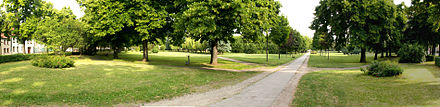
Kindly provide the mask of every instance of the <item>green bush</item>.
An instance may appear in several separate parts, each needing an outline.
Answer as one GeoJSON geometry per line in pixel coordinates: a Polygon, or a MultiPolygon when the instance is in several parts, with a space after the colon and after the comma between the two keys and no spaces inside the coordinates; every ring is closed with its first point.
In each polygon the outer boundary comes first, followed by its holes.
{"type": "Polygon", "coordinates": [[[158,53],[159,52],[159,48],[156,46],[157,47],[153,47],[152,52],[154,53],[158,53]]]}
{"type": "Polygon", "coordinates": [[[399,62],[402,63],[420,63],[425,61],[425,53],[423,47],[419,45],[415,44],[408,44],[410,45],[405,45],[400,48],[398,52],[398,54],[400,58],[399,62]]]}
{"type": "Polygon", "coordinates": [[[247,54],[256,54],[258,52],[258,48],[253,44],[250,43],[246,44],[245,44],[243,52],[247,54]]]}
{"type": "Polygon", "coordinates": [[[435,58],[435,65],[439,66],[440,68],[440,57],[436,57],[438,58],[435,58]]]}
{"type": "Polygon", "coordinates": [[[378,77],[387,77],[392,76],[399,75],[403,73],[403,69],[399,67],[399,65],[390,61],[385,61],[381,62],[377,61],[374,61],[372,64],[365,69],[366,68],[362,68],[361,71],[362,71],[366,74],[378,77]]]}
{"type": "Polygon", "coordinates": [[[426,58],[426,61],[434,61],[435,57],[436,56],[430,55],[428,55],[424,58],[426,58]]]}
{"type": "Polygon", "coordinates": [[[317,51],[311,51],[311,54],[317,54],[317,51]]]}
{"type": "Polygon", "coordinates": [[[56,55],[52,56],[42,55],[41,56],[35,57],[31,62],[33,66],[43,67],[48,68],[64,68],[73,67],[75,62],[74,61],[74,60],[65,56],[60,56],[56,55]]]}
{"type": "Polygon", "coordinates": [[[19,61],[29,60],[33,58],[35,56],[40,55],[38,54],[16,54],[12,55],[0,55],[0,63],[12,62],[19,61]]]}
{"type": "Polygon", "coordinates": [[[72,54],[72,52],[66,52],[62,54],[66,56],[71,56],[72,54]]]}

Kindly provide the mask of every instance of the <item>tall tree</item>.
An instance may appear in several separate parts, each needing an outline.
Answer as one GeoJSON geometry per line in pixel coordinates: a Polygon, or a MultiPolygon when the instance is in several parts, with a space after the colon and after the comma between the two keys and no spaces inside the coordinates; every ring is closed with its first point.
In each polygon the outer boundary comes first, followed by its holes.
{"type": "Polygon", "coordinates": [[[142,41],[144,54],[143,61],[148,61],[148,42],[154,41],[158,38],[162,38],[164,36],[154,33],[154,31],[163,27],[166,22],[166,16],[168,15],[165,9],[161,2],[168,2],[166,1],[154,1],[146,0],[124,1],[105,1],[83,0],[78,0],[81,6],[85,8],[85,15],[83,18],[87,24],[88,23],[91,28],[90,33],[91,33],[99,37],[102,37],[110,42],[112,47],[114,51],[114,58],[118,58],[118,54],[124,46],[129,46],[133,45],[138,41],[142,41]]]}
{"type": "Polygon", "coordinates": [[[218,54],[217,50],[219,42],[222,41],[226,42],[229,41],[233,41],[234,30],[239,27],[237,21],[239,13],[240,6],[240,2],[236,1],[224,0],[213,0],[211,1],[206,1],[194,2],[188,5],[188,9],[183,12],[177,19],[178,21],[175,27],[177,32],[184,32],[188,36],[198,41],[200,40],[202,42],[207,41],[210,43],[211,51],[211,59],[210,64],[217,64],[217,54],[218,54]]]}
{"type": "Polygon", "coordinates": [[[269,41],[269,31],[275,24],[280,11],[279,8],[281,8],[281,4],[277,1],[271,0],[243,0],[240,11],[241,11],[240,18],[240,27],[239,31],[243,34],[243,37],[248,39],[255,40],[260,37],[264,36],[266,41],[266,60],[268,63],[268,51],[269,45],[268,47],[269,41]]]}
{"type": "Polygon", "coordinates": [[[367,49],[376,47],[373,45],[380,45],[381,38],[387,38],[388,35],[382,35],[386,37],[378,36],[385,33],[382,32],[388,31],[394,25],[390,25],[386,20],[388,19],[395,20],[395,14],[392,10],[395,6],[391,0],[346,0],[342,1],[336,0],[322,0],[319,6],[314,10],[316,11],[314,20],[311,27],[312,29],[316,30],[316,33],[321,34],[328,39],[334,39],[328,41],[335,41],[335,47],[342,47],[348,44],[354,45],[361,48],[361,55],[360,62],[366,62],[366,53],[367,49]]]}
{"type": "Polygon", "coordinates": [[[270,38],[273,43],[277,44],[278,48],[279,60],[280,58],[280,50],[284,48],[283,45],[286,44],[287,40],[288,40],[290,31],[290,27],[287,18],[284,16],[278,16],[279,20],[278,18],[276,25],[270,30],[270,38]]]}
{"type": "Polygon", "coordinates": [[[23,33],[26,32],[33,32],[36,26],[32,26],[32,28],[26,28],[32,30],[28,31],[25,29],[26,30],[21,30],[21,26],[22,24],[27,22],[29,18],[41,18],[42,14],[42,12],[44,8],[41,8],[42,4],[44,4],[44,2],[40,0],[3,0],[1,7],[3,7],[7,13],[7,17],[11,24],[8,29],[11,30],[15,30],[12,32],[18,40],[18,42],[23,44],[23,53],[26,53],[26,45],[25,41],[30,40],[32,37],[32,33],[23,33]]]}

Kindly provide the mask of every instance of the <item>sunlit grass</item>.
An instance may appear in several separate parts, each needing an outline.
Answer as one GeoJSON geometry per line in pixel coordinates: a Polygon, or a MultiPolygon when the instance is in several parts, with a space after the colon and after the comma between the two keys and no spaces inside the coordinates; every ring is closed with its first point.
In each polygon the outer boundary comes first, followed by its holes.
{"type": "Polygon", "coordinates": [[[54,106],[64,105],[83,106],[110,106],[115,104],[134,103],[143,103],[182,95],[187,93],[196,92],[208,89],[200,89],[200,87],[211,88],[216,88],[237,83],[238,82],[257,74],[256,72],[250,72],[240,73],[220,71],[205,70],[185,67],[178,67],[149,64],[138,62],[111,60],[96,60],[85,57],[77,59],[75,67],[63,69],[52,69],[35,67],[31,65],[29,61],[16,62],[0,64],[0,105],[7,106],[51,105],[54,106]]]}
{"type": "MultiPolygon", "coordinates": [[[[323,68],[338,68],[353,67],[357,67],[361,66],[366,65],[371,62],[374,61],[374,54],[372,53],[367,53],[366,57],[367,61],[367,63],[360,63],[360,55],[345,55],[342,53],[330,53],[329,56],[331,57],[328,57],[328,54],[322,54],[322,56],[319,52],[318,54],[311,54],[309,61],[308,66],[312,67],[323,68]]],[[[382,60],[384,59],[380,59],[378,60],[382,60]]]]}
{"type": "Polygon", "coordinates": [[[422,64],[400,64],[404,69],[402,76],[381,78],[365,75],[359,70],[333,71],[320,71],[307,74],[302,78],[298,86],[298,89],[295,95],[296,96],[293,102],[293,106],[305,107],[314,106],[324,106],[322,107],[335,106],[393,106],[397,107],[406,106],[440,106],[440,68],[433,65],[433,62],[422,64]]]}
{"type": "MultiPolygon", "coordinates": [[[[255,65],[250,65],[242,64],[235,62],[219,59],[218,58],[218,63],[217,65],[213,65],[209,64],[210,62],[210,54],[200,54],[181,52],[161,52],[157,53],[150,53],[149,56],[150,61],[146,63],[152,65],[168,65],[172,66],[191,67],[205,67],[216,68],[233,69],[240,70],[254,68],[259,67],[261,66],[255,65]],[[186,62],[188,61],[188,54],[190,57],[190,64],[186,66],[186,62]]],[[[118,60],[130,61],[132,62],[141,63],[142,57],[143,56],[141,52],[124,52],[119,55],[120,59],[115,59],[118,60]]],[[[95,57],[101,59],[106,59],[111,60],[112,58],[111,54],[108,56],[101,56],[95,57]]]]}
{"type": "Polygon", "coordinates": [[[292,56],[289,54],[281,54],[280,59],[278,54],[269,54],[269,62],[267,62],[266,58],[266,54],[253,54],[235,53],[227,53],[223,55],[220,56],[230,58],[246,62],[248,62],[260,64],[272,66],[276,66],[284,64],[294,60],[295,59],[303,55],[302,53],[294,54],[292,56]]]}

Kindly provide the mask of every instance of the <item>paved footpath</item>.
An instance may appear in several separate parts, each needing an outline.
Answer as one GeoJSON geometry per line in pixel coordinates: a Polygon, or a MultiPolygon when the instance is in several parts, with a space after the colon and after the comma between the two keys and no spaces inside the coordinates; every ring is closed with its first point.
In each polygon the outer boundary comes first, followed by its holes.
{"type": "Polygon", "coordinates": [[[209,106],[214,107],[270,107],[281,94],[283,90],[287,87],[289,82],[294,75],[311,53],[308,53],[297,59],[292,63],[291,63],[286,67],[277,72],[274,73],[261,80],[250,86],[244,89],[238,94],[226,99],[216,103],[215,103],[209,106]]]}

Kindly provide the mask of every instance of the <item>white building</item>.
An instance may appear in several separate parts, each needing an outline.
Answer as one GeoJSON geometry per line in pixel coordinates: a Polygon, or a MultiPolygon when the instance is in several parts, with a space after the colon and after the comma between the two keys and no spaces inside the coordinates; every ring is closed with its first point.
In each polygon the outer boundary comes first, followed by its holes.
{"type": "MultiPolygon", "coordinates": [[[[37,43],[35,40],[30,40],[32,41],[25,41],[26,46],[25,49],[26,54],[31,53],[41,53],[45,51],[45,46],[37,43]]],[[[12,49],[11,49],[13,54],[23,53],[23,44],[20,44],[17,40],[16,38],[12,38],[11,41],[12,39],[12,49]]]]}

